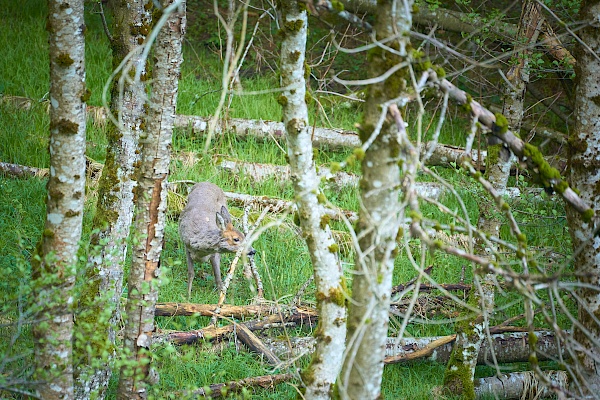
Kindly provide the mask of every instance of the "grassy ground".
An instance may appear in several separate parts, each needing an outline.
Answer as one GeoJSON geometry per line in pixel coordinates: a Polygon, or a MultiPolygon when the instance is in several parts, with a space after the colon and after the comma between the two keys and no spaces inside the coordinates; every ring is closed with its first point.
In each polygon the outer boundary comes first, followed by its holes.
{"type": "MultiPolygon", "coordinates": [[[[18,180],[0,176],[0,269],[6,278],[0,282],[0,296],[5,320],[0,321],[0,338],[17,338],[13,346],[1,345],[5,362],[0,373],[28,375],[31,365],[31,339],[28,327],[16,327],[10,323],[17,318],[19,306],[26,299],[30,259],[41,233],[44,219],[45,181],[37,178],[18,180]]],[[[5,43],[3,55],[0,59],[0,89],[3,94],[44,100],[48,89],[47,35],[45,31],[45,4],[39,0],[23,0],[17,5],[10,0],[0,0],[0,42],[5,43]]],[[[285,154],[277,145],[226,135],[214,140],[208,153],[202,154],[203,138],[193,136],[183,129],[175,132],[173,144],[174,155],[190,151],[201,155],[199,163],[189,164],[179,159],[173,160],[171,181],[190,180],[196,181],[209,180],[229,191],[293,199],[292,186],[271,180],[258,184],[243,176],[232,176],[216,168],[213,160],[223,155],[254,162],[285,164],[285,154]]],[[[207,345],[156,348],[156,354],[161,380],[156,389],[161,394],[274,372],[253,355],[238,349],[232,341],[215,348],[207,345]]],[[[312,273],[306,247],[292,220],[287,218],[278,226],[267,230],[254,245],[258,252],[258,264],[269,301],[288,303],[312,273]]],[[[0,161],[43,167],[48,167],[48,118],[43,100],[26,111],[7,103],[0,103],[0,161]]],[[[185,50],[186,59],[180,85],[179,113],[209,115],[215,110],[220,82],[218,57],[206,48],[189,43],[185,50]]],[[[513,206],[531,245],[541,249],[552,248],[554,258],[559,261],[570,252],[562,204],[557,201],[542,203],[526,199],[514,202],[513,206]]],[[[409,365],[394,365],[385,368],[383,391],[385,398],[430,399],[432,388],[442,383],[444,365],[417,362],[409,365]]],[[[177,196],[173,195],[167,225],[163,260],[167,281],[161,289],[159,301],[186,301],[186,271],[183,249],[177,233],[177,196]]],[[[102,88],[110,71],[110,52],[96,15],[87,14],[87,82],[93,93],[89,104],[100,105],[102,88]]],[[[227,114],[232,117],[280,120],[280,110],[273,93],[268,95],[235,97],[227,114]]],[[[475,224],[482,192],[462,173],[452,169],[438,168],[437,172],[457,187],[467,207],[469,219],[475,224]]],[[[432,276],[440,283],[455,283],[461,278],[464,261],[442,254],[425,252],[425,265],[435,265],[432,276]]],[[[329,118],[335,126],[350,129],[359,119],[360,110],[324,102],[329,118]]],[[[202,279],[200,272],[195,280],[191,302],[214,303],[217,299],[212,278],[202,279]]],[[[407,335],[423,336],[449,334],[454,331],[452,323],[435,323],[410,323],[407,335]]],[[[100,162],[104,160],[105,142],[102,129],[89,125],[87,156],[100,162]]],[[[183,329],[198,328],[207,324],[207,318],[159,318],[156,325],[163,329],[183,329]]],[[[228,303],[248,304],[254,296],[239,273],[228,294],[228,303]]],[[[295,397],[297,381],[258,391],[251,398],[270,399],[295,397]]],[[[358,204],[355,189],[326,192],[328,199],[342,208],[358,211],[358,204]]],[[[394,283],[403,283],[417,275],[403,252],[396,262],[394,283]]],[[[442,142],[459,144],[464,137],[464,122],[457,119],[445,126],[442,142]]],[[[277,87],[276,76],[266,74],[242,81],[245,91],[277,87]]],[[[346,160],[350,152],[317,151],[317,164],[346,160]]],[[[93,212],[94,186],[89,185],[86,211],[83,254],[93,212]]],[[[423,216],[440,219],[441,223],[453,223],[452,218],[441,214],[436,207],[423,205],[423,216]]],[[[519,302],[496,315],[498,322],[523,311],[519,302]]],[[[341,252],[347,277],[353,260],[351,252],[341,252]]],[[[444,202],[451,210],[459,210],[459,203],[449,196],[444,202]]],[[[499,296],[499,306],[511,304],[515,295],[499,296]]],[[[489,368],[478,368],[478,375],[494,374],[489,368]]],[[[397,330],[401,321],[392,320],[391,335],[397,330]]],[[[303,328],[292,333],[308,335],[311,330],[303,328]]],[[[243,211],[230,206],[233,215],[239,217],[243,211]]],[[[466,268],[465,282],[471,282],[470,268],[466,268]]],[[[411,243],[411,249],[419,254],[419,243],[411,243]]],[[[344,238],[343,226],[334,226],[344,238]]],[[[310,303],[315,300],[309,293],[305,300],[310,303]]],[[[307,360],[301,360],[294,366],[302,367],[307,360]]],[[[509,238],[509,231],[503,228],[502,235],[509,238]]],[[[109,393],[114,395],[114,379],[109,393]]],[[[282,331],[269,334],[285,335],[282,331]]],[[[313,106],[311,118],[316,118],[313,106]]],[[[225,264],[232,257],[225,256],[225,264]]]]}

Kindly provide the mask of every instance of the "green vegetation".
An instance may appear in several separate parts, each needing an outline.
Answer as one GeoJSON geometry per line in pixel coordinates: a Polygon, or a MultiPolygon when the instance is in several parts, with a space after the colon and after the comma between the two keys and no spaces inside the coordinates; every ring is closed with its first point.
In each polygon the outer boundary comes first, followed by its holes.
{"type": "MultiPolygon", "coordinates": [[[[45,3],[40,0],[0,0],[0,42],[5,44],[0,62],[0,92],[5,95],[30,97],[36,101],[29,111],[0,101],[0,161],[48,168],[49,158],[47,151],[49,124],[45,95],[48,91],[47,35],[45,31],[45,3]]],[[[37,178],[19,180],[0,176],[0,270],[4,277],[0,284],[1,314],[0,329],[0,357],[19,356],[0,370],[0,383],[5,374],[28,378],[32,361],[32,339],[29,326],[17,327],[15,323],[27,315],[20,315],[18,306],[27,298],[31,259],[42,233],[45,214],[45,180],[37,178]],[[8,339],[18,337],[14,345],[8,339]]],[[[244,139],[228,134],[213,138],[209,152],[203,154],[204,138],[181,128],[174,134],[171,182],[210,180],[228,191],[293,199],[291,183],[272,179],[258,184],[245,175],[234,176],[216,167],[217,161],[226,156],[251,162],[286,164],[285,138],[263,142],[252,138],[244,139]],[[197,156],[194,162],[187,161],[189,152],[197,156]]],[[[176,347],[158,346],[155,350],[155,362],[162,379],[154,389],[158,397],[181,390],[271,373],[271,369],[250,353],[237,349],[232,341],[214,347],[209,344],[176,347]]],[[[267,229],[255,243],[257,264],[264,283],[266,298],[273,302],[288,303],[311,276],[311,265],[306,246],[290,215],[278,225],[267,229]]],[[[562,265],[571,249],[561,202],[553,201],[541,202],[525,195],[519,200],[511,200],[510,204],[530,245],[540,249],[533,257],[549,271],[562,265]]],[[[214,112],[220,93],[220,58],[208,48],[187,43],[179,94],[178,113],[206,116],[214,112]]],[[[171,195],[162,265],[166,282],[161,287],[159,301],[187,302],[187,276],[184,251],[177,232],[178,213],[184,201],[185,183],[180,183],[171,195]]],[[[441,385],[445,366],[434,363],[416,362],[409,365],[391,365],[384,370],[383,397],[393,399],[430,399],[432,388],[441,385]]],[[[398,254],[393,284],[405,283],[417,275],[407,255],[409,249],[418,261],[422,250],[427,265],[435,265],[431,277],[441,283],[457,283],[464,271],[465,282],[472,282],[471,267],[463,268],[466,262],[438,251],[423,249],[419,241],[413,240],[398,254]]],[[[87,86],[91,94],[89,105],[101,105],[103,88],[110,73],[110,51],[97,15],[88,13],[86,39],[87,86]]],[[[453,184],[465,205],[468,215],[462,215],[460,202],[450,194],[442,202],[462,217],[476,223],[483,190],[461,170],[453,168],[432,168],[435,172],[453,184]]],[[[234,96],[225,116],[236,118],[279,120],[281,116],[277,94],[266,93],[261,95],[234,96]]],[[[310,108],[311,123],[326,125],[325,114],[333,126],[351,130],[359,119],[360,106],[322,95],[318,98],[324,109],[310,108]]],[[[454,333],[453,323],[438,323],[452,316],[452,309],[444,309],[430,321],[424,317],[408,326],[404,335],[426,336],[454,333]]],[[[349,270],[353,259],[349,234],[344,224],[324,218],[320,223],[331,225],[338,243],[329,248],[343,259],[349,290],[352,282],[349,270]]],[[[190,302],[216,304],[218,297],[211,272],[202,280],[202,273],[211,269],[205,264],[195,280],[190,302]]],[[[347,210],[358,211],[359,207],[356,188],[336,190],[323,187],[322,199],[347,210]]],[[[96,161],[105,162],[106,128],[88,124],[87,156],[96,161]]],[[[330,151],[322,149],[315,152],[317,165],[339,166],[363,156],[361,150],[330,151]]],[[[158,329],[183,330],[202,328],[209,323],[209,318],[175,317],[156,319],[158,329]]],[[[238,271],[228,293],[227,303],[248,304],[255,294],[238,271]]],[[[279,399],[296,397],[298,381],[258,390],[247,398],[279,399]]],[[[523,311],[517,296],[508,292],[497,297],[500,311],[492,322],[499,323],[523,311]]],[[[463,144],[468,122],[455,118],[443,127],[440,141],[452,144],[463,144]]],[[[86,253],[94,211],[96,181],[88,180],[82,257],[86,253]]],[[[272,72],[242,79],[242,87],[248,92],[277,87],[278,79],[272,72]]],[[[457,217],[443,213],[434,205],[422,203],[420,219],[438,219],[440,225],[458,226],[457,217]]],[[[423,140],[430,139],[436,125],[435,115],[425,115],[423,140]]],[[[273,330],[269,335],[312,335],[309,328],[296,328],[289,331],[273,330]]],[[[390,335],[397,334],[402,324],[402,319],[391,318],[390,335]]],[[[239,223],[243,210],[230,205],[231,214],[239,223]]],[[[505,223],[501,232],[502,239],[514,241],[505,223]]],[[[477,370],[478,376],[493,375],[493,369],[482,367],[477,370]]],[[[315,302],[313,283],[304,298],[308,302],[315,302]]],[[[328,295],[333,302],[345,301],[340,291],[328,295]]],[[[405,120],[413,122],[417,113],[409,107],[405,120]]],[[[358,163],[352,163],[345,171],[358,173],[358,163]]],[[[526,182],[518,176],[513,183],[525,188],[526,182]]],[[[294,366],[303,367],[310,360],[302,359],[294,366]]],[[[223,255],[224,266],[233,258],[229,255],[223,255]]],[[[114,393],[116,387],[114,379],[108,393],[114,393]]],[[[250,221],[258,217],[258,212],[251,212],[250,221]]],[[[268,216],[267,222],[274,222],[278,216],[268,216]]],[[[547,326],[538,315],[539,327],[547,326]]],[[[428,176],[419,176],[423,180],[433,180],[428,176]]]]}

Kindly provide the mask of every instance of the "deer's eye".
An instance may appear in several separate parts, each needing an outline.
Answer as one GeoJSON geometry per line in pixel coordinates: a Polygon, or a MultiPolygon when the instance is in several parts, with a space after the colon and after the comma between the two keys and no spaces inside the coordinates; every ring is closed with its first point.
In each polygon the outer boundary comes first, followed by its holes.
{"type": "Polygon", "coordinates": [[[237,238],[233,238],[233,241],[236,243],[240,242],[240,239],[236,237],[237,238]]]}

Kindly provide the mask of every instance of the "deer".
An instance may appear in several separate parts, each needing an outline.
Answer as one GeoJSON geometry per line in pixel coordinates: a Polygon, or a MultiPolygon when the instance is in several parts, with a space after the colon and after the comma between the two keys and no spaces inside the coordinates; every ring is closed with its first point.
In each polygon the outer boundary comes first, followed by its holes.
{"type": "MultiPolygon", "coordinates": [[[[194,262],[210,262],[212,266],[216,285],[218,290],[222,289],[221,272],[220,267],[221,253],[235,253],[244,246],[245,235],[234,228],[230,214],[227,208],[225,194],[221,188],[211,182],[201,182],[193,186],[189,194],[187,203],[181,214],[179,222],[179,234],[184,244],[188,270],[188,299],[191,295],[192,285],[195,274],[194,262]]],[[[254,249],[250,247],[248,255],[254,254],[254,249]]]]}

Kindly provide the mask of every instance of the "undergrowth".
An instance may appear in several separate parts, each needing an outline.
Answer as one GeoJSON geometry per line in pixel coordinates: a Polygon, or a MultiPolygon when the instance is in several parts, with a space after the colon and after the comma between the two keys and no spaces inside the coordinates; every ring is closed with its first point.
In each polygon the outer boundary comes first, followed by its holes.
{"type": "MultiPolygon", "coordinates": [[[[0,101],[0,161],[48,168],[48,117],[44,100],[48,89],[47,35],[44,29],[45,4],[37,0],[21,0],[18,7],[9,0],[0,0],[0,42],[5,43],[3,56],[0,60],[0,91],[5,95],[30,97],[36,101],[29,111],[0,101]]],[[[206,138],[178,128],[174,135],[170,182],[180,182],[170,201],[163,258],[168,284],[161,287],[159,301],[186,302],[187,275],[184,251],[177,232],[178,213],[184,201],[186,182],[210,180],[225,190],[292,200],[294,195],[291,183],[270,179],[258,184],[245,176],[234,176],[218,167],[218,161],[225,157],[260,163],[286,164],[285,139],[262,141],[251,138],[241,139],[230,133],[212,139],[209,152],[203,152],[206,138]]],[[[6,347],[10,341],[0,340],[0,349],[5,359],[19,349],[23,356],[7,364],[1,372],[27,378],[31,368],[31,337],[27,324],[15,332],[14,323],[24,317],[18,311],[18,304],[27,293],[26,286],[31,256],[40,237],[45,215],[45,180],[37,178],[19,180],[0,176],[0,269],[6,277],[0,285],[0,299],[4,300],[0,333],[2,340],[19,335],[13,349],[6,347]]],[[[215,347],[207,343],[191,346],[156,348],[156,362],[161,378],[155,390],[163,396],[184,390],[274,372],[253,354],[241,349],[238,343],[230,341],[215,347]]],[[[307,248],[291,215],[265,231],[255,243],[257,264],[263,280],[268,301],[288,304],[312,273],[307,248]]],[[[563,265],[570,253],[564,210],[560,201],[525,196],[510,202],[529,242],[545,265],[563,265]]],[[[214,112],[220,93],[220,61],[218,56],[207,48],[187,43],[179,92],[178,113],[208,116],[214,112]]],[[[445,366],[435,363],[416,362],[386,366],[382,390],[385,398],[429,399],[433,388],[441,384],[445,366]]],[[[103,86],[110,73],[110,52],[97,15],[88,13],[86,40],[87,85],[93,91],[89,104],[100,106],[103,86]]],[[[422,251],[427,265],[433,265],[432,278],[441,283],[472,282],[471,267],[463,260],[421,247],[419,241],[411,241],[410,248],[418,256],[422,251]]],[[[223,112],[227,117],[277,120],[281,118],[280,106],[276,103],[276,92],[257,95],[233,97],[231,107],[223,112]]],[[[433,169],[456,187],[468,210],[468,219],[476,224],[482,191],[459,169],[438,167],[433,169]]],[[[418,322],[409,324],[405,335],[424,336],[445,335],[455,332],[450,314],[433,317],[421,317],[418,322]]],[[[210,268],[205,265],[198,271],[190,301],[196,303],[216,303],[218,298],[210,268]]],[[[360,106],[339,106],[334,102],[326,106],[332,125],[352,130],[360,115],[360,106]]],[[[103,127],[88,124],[87,156],[98,162],[103,162],[106,143],[103,127]]],[[[338,190],[325,187],[324,192],[329,201],[340,208],[357,212],[359,205],[356,188],[338,190]]],[[[209,318],[163,317],[155,320],[160,330],[198,329],[208,324],[209,318]]],[[[239,272],[228,293],[227,303],[249,304],[255,294],[239,272]]],[[[345,241],[341,254],[345,274],[351,284],[350,268],[353,262],[349,236],[344,224],[332,223],[338,241],[345,241]]],[[[498,295],[497,306],[503,310],[492,321],[499,323],[523,311],[516,295],[498,295]]],[[[298,381],[259,391],[249,397],[264,399],[294,398],[297,393],[298,381]]],[[[442,129],[441,143],[464,144],[465,122],[456,118],[442,129]]],[[[396,261],[394,285],[406,282],[418,275],[403,250],[396,261]]],[[[244,91],[254,91],[277,87],[277,79],[270,73],[241,80],[244,91]]],[[[317,166],[345,161],[352,150],[334,151],[323,149],[315,151],[317,166]]],[[[89,181],[82,253],[90,233],[95,191],[94,183],[89,181]]],[[[457,222],[433,205],[422,204],[423,215],[448,225],[457,222]]],[[[451,211],[460,211],[458,200],[448,193],[442,201],[451,211]]],[[[427,141],[437,122],[433,113],[425,126],[430,128],[422,139],[427,141]]],[[[313,283],[303,298],[308,305],[315,304],[313,283]]],[[[401,320],[393,317],[389,327],[392,334],[401,326],[401,320]]],[[[306,327],[293,330],[294,335],[310,335],[312,329],[306,327]]],[[[231,213],[239,220],[244,210],[230,206],[231,213]]],[[[311,106],[311,123],[319,117],[315,106],[311,106]]],[[[116,386],[114,377],[109,390],[109,397],[114,396],[116,386]]],[[[284,337],[288,332],[275,330],[267,334],[284,337]]],[[[478,374],[494,374],[490,369],[478,368],[478,374]]],[[[503,238],[510,239],[506,226],[500,233],[503,238]]],[[[303,368],[307,359],[301,359],[294,366],[303,368]]],[[[229,255],[223,255],[225,266],[233,258],[229,255]]],[[[259,213],[252,211],[250,220],[256,219],[259,213]]],[[[278,216],[268,216],[269,223],[277,220],[278,216]]],[[[359,172],[357,164],[348,171],[359,172]]]]}

